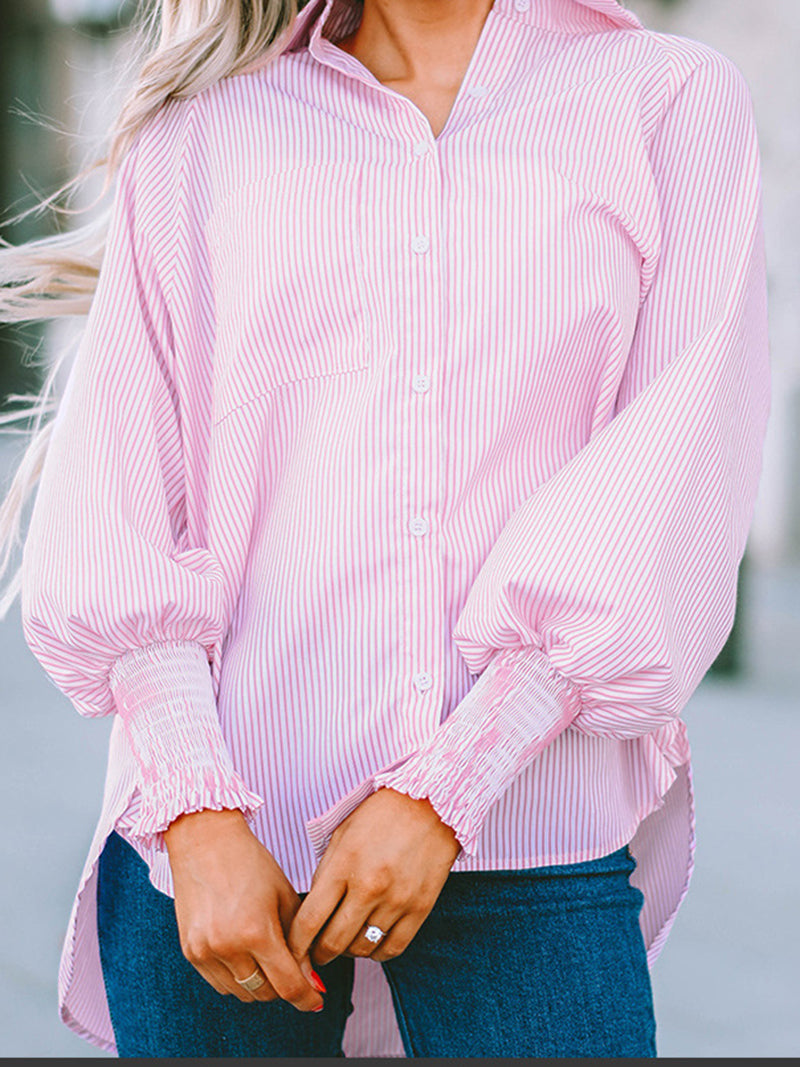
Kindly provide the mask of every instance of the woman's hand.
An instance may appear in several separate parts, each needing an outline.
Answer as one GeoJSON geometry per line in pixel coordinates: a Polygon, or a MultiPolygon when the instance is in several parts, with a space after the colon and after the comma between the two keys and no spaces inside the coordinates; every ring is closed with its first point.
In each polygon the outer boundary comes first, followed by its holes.
{"type": "Polygon", "coordinates": [[[232,994],[242,1001],[268,1001],[281,997],[302,1011],[319,1010],[323,1002],[314,981],[315,976],[309,959],[295,958],[286,946],[286,934],[301,900],[270,852],[255,838],[240,810],[204,811],[182,815],[170,824],[164,834],[173,876],[176,914],[182,950],[188,960],[220,994],[232,994]],[[259,968],[266,982],[251,993],[235,981],[250,977],[259,968]]]}
{"type": "Polygon", "coordinates": [[[336,828],[315,873],[309,892],[295,915],[286,942],[298,961],[309,955],[315,966],[324,965],[339,955],[366,956],[382,961],[399,955],[406,948],[433,907],[461,848],[453,830],[443,823],[427,799],[418,800],[384,786],[368,797],[336,828]],[[368,925],[376,925],[387,934],[376,946],[363,936],[368,925]]]}

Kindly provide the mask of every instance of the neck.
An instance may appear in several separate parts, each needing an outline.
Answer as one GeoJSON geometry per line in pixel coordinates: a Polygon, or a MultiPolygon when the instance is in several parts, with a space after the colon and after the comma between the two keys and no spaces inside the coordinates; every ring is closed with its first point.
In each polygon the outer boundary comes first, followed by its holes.
{"type": "Polygon", "coordinates": [[[459,82],[470,59],[494,0],[364,0],[361,23],[349,37],[337,42],[338,46],[358,57],[385,83],[459,82]]]}

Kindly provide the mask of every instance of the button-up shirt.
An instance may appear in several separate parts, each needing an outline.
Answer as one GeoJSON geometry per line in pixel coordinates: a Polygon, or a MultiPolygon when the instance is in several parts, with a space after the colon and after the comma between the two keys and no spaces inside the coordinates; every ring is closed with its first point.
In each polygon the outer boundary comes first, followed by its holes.
{"type": "MultiPolygon", "coordinates": [[[[630,843],[645,899],[641,923],[651,962],[658,953],[688,884],[694,849],[689,749],[681,711],[721,648],[733,623],[737,578],[757,492],[770,393],[758,147],[747,83],[731,61],[700,42],[650,31],[614,0],[494,0],[445,124],[436,137],[423,111],[335,44],[360,22],[357,0],[312,0],[287,30],[282,52],[189,98],[171,100],[142,128],[120,169],[99,283],[54,426],[23,552],[22,620],[28,646],[81,715],[114,716],[104,805],[74,904],[60,969],[60,1008],[67,1023],[102,1047],[115,1048],[102,983],[92,902],[99,849],[113,826],[145,857],[155,887],[173,893],[162,831],[182,811],[239,807],[299,892],[305,891],[334,828],[372,791],[384,785],[429,801],[459,839],[458,872],[586,861],[630,843]]],[[[379,963],[359,959],[348,1055],[401,1052],[379,963]]]]}

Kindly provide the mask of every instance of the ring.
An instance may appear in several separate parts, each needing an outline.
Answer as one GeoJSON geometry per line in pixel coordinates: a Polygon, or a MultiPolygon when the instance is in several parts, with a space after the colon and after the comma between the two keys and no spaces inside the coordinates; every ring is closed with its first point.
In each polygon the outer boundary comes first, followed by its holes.
{"type": "Polygon", "coordinates": [[[364,935],[366,939],[373,943],[377,943],[385,936],[385,932],[375,925],[371,925],[367,927],[364,935]]]}
{"type": "Polygon", "coordinates": [[[249,991],[253,992],[261,987],[266,982],[260,970],[256,968],[256,971],[250,976],[244,979],[235,979],[239,984],[249,991]]]}

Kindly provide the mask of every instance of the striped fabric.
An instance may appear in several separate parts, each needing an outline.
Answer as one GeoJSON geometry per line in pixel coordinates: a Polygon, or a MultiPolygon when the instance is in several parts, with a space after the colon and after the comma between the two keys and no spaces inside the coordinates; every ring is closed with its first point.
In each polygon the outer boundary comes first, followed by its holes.
{"type": "MultiPolygon", "coordinates": [[[[110,237],[87,327],[56,421],[23,552],[23,634],[45,671],[84,716],[115,715],[104,804],[67,930],[59,982],[62,1018],[92,1043],[114,1050],[99,964],[94,913],[95,861],[112,826],[142,854],[160,891],[173,892],[162,832],[179,812],[239,806],[299,891],[305,891],[333,829],[371,791],[384,785],[430,801],[462,845],[454,870],[482,870],[584,861],[631,843],[645,900],[641,921],[651,962],[659,952],[689,882],[694,840],[689,746],[680,712],[723,645],[733,622],[737,577],[756,498],[770,394],[759,156],[749,91],[737,67],[705,44],[648,30],[614,0],[494,0],[445,127],[435,138],[423,111],[334,44],[360,21],[356,0],[311,0],[288,30],[280,57],[164,107],[139,135],[119,174],[110,237]]],[[[380,965],[360,959],[345,1046],[348,1056],[403,1054],[380,965]]]]}

